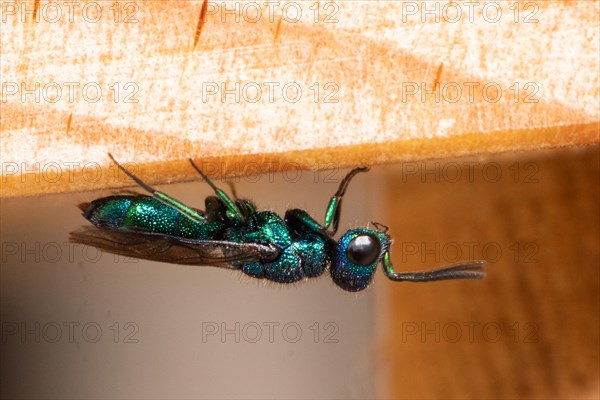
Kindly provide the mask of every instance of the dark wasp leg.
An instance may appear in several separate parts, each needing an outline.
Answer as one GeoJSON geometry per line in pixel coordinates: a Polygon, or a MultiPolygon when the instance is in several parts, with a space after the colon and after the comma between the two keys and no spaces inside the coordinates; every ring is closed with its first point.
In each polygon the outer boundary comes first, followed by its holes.
{"type": "Polygon", "coordinates": [[[137,183],[141,187],[151,194],[157,199],[163,203],[175,209],[192,220],[198,222],[204,222],[205,218],[202,213],[182,203],[166,194],[155,189],[141,180],[117,162],[109,152],[108,155],[118,168],[137,183]]]}
{"type": "Polygon", "coordinates": [[[193,161],[190,157],[189,161],[193,167],[209,185],[213,190],[217,196],[225,205],[227,209],[229,217],[236,220],[241,221],[245,219],[244,213],[240,209],[234,200],[231,199],[225,192],[218,188],[216,186],[201,170],[193,161]]]}
{"type": "Polygon", "coordinates": [[[341,208],[341,202],[350,181],[355,174],[362,172],[366,172],[370,169],[367,167],[362,167],[351,170],[342,181],[336,193],[331,199],[327,208],[325,219],[325,224],[322,226],[305,211],[301,209],[292,209],[287,211],[285,215],[285,221],[292,230],[299,234],[307,232],[311,232],[327,236],[332,236],[336,233],[338,228],[341,208]],[[333,222],[333,231],[328,231],[329,227],[333,222]]]}
{"type": "Polygon", "coordinates": [[[348,173],[342,181],[336,193],[331,199],[327,208],[325,216],[324,229],[328,230],[332,223],[334,225],[330,235],[334,235],[337,232],[340,216],[342,200],[350,180],[358,173],[369,171],[370,167],[358,167],[360,168],[355,168],[348,173]]]}
{"type": "Polygon", "coordinates": [[[322,226],[315,220],[305,211],[301,209],[291,209],[286,211],[284,219],[290,230],[300,236],[305,233],[309,232],[323,235],[328,236],[327,230],[322,226]]]}
{"type": "Polygon", "coordinates": [[[230,180],[225,181],[229,185],[232,195],[233,199],[245,218],[247,219],[251,215],[256,212],[256,208],[254,204],[250,200],[244,199],[239,199],[235,186],[235,184],[230,180]]]}
{"type": "Polygon", "coordinates": [[[237,200],[236,201],[239,199],[237,193],[235,186],[235,185],[231,180],[227,180],[226,182],[230,188],[230,190],[232,194],[233,200],[237,200]]]}

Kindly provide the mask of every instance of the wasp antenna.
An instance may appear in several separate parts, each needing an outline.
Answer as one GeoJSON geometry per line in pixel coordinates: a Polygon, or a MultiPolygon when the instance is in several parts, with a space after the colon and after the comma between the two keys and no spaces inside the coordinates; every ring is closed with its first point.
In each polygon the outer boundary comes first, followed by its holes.
{"type": "Polygon", "coordinates": [[[413,272],[402,272],[398,273],[394,271],[390,258],[389,251],[384,254],[383,263],[384,271],[389,279],[396,281],[427,282],[431,281],[457,279],[484,279],[486,275],[485,269],[487,262],[483,260],[456,263],[440,268],[427,271],[413,272]]]}
{"type": "Polygon", "coordinates": [[[378,230],[384,233],[386,233],[389,231],[389,227],[386,225],[385,224],[373,221],[371,221],[371,224],[378,230]]]}

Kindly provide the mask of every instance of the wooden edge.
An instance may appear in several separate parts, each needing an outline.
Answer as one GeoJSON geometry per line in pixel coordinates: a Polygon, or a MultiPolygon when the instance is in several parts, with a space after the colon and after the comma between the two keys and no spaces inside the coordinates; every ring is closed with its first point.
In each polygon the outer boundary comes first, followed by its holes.
{"type": "MultiPolygon", "coordinates": [[[[329,148],[302,150],[280,153],[256,154],[194,158],[208,175],[215,178],[227,176],[244,176],[295,170],[314,170],[334,168],[343,168],[360,165],[372,165],[429,159],[454,157],[570,146],[595,144],[600,142],[600,123],[585,124],[503,132],[499,131],[488,134],[471,134],[440,138],[420,139],[329,148]]],[[[80,165],[66,161],[26,167],[24,162],[2,162],[0,197],[5,198],[108,189],[133,186],[133,182],[117,170],[107,156],[104,160],[80,165]]],[[[189,165],[187,160],[168,160],[169,155],[163,155],[167,160],[136,165],[135,160],[119,160],[149,184],[164,184],[199,180],[198,175],[189,165]]]]}

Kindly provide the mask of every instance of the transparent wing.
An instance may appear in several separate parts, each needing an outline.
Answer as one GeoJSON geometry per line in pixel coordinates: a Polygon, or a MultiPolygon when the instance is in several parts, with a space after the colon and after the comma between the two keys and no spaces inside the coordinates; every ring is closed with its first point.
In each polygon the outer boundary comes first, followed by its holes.
{"type": "Polygon", "coordinates": [[[87,226],[70,233],[70,240],[73,242],[93,246],[107,252],[130,257],[170,263],[189,265],[207,265],[230,268],[239,268],[235,264],[257,262],[267,262],[276,258],[280,252],[277,247],[252,243],[240,243],[225,241],[205,241],[179,238],[166,235],[136,232],[128,232],[106,229],[101,229],[94,226],[87,226]]]}

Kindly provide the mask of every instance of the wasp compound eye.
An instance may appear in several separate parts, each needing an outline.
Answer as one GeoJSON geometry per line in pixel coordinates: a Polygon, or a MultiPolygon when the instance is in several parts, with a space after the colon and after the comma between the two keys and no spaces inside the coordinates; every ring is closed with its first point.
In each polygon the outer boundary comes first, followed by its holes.
{"type": "Polygon", "coordinates": [[[365,289],[371,281],[375,272],[378,263],[381,257],[381,253],[386,239],[385,235],[379,232],[366,229],[355,229],[347,232],[339,239],[330,268],[330,273],[334,282],[344,290],[355,292],[365,289]]]}
{"type": "Polygon", "coordinates": [[[377,237],[371,234],[363,234],[356,237],[349,242],[346,250],[346,254],[350,262],[358,266],[363,266],[370,265],[378,259],[381,249],[381,244],[377,237]]]}

